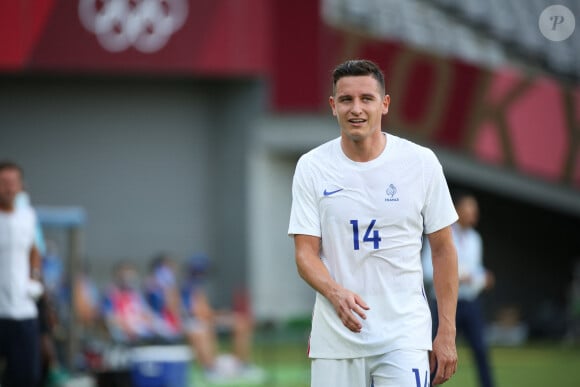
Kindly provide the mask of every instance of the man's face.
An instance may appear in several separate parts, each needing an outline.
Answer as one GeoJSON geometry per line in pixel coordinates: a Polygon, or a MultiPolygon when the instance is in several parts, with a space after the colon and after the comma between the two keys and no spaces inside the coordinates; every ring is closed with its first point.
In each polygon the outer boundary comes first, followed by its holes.
{"type": "Polygon", "coordinates": [[[378,81],[370,75],[364,76],[349,76],[341,78],[337,81],[335,95],[330,97],[329,102],[332,109],[333,113],[337,118],[342,134],[354,141],[361,141],[377,131],[381,131],[381,120],[382,116],[387,114],[390,101],[390,97],[383,94],[378,81]]]}
{"type": "Polygon", "coordinates": [[[472,227],[476,226],[479,219],[479,209],[478,204],[474,197],[468,196],[460,200],[456,208],[459,218],[459,223],[464,227],[472,227]]]}
{"type": "Polygon", "coordinates": [[[16,169],[11,168],[7,168],[0,171],[0,206],[7,208],[12,208],[17,194],[22,190],[22,184],[20,171],[16,169]]]}

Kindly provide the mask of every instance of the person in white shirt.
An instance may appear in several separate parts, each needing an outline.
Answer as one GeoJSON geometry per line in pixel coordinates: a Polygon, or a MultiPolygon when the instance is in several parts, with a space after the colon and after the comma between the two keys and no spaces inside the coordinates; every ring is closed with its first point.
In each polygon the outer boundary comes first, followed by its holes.
{"type": "Polygon", "coordinates": [[[388,111],[390,96],[385,93],[384,75],[376,63],[366,60],[351,60],[338,65],[333,72],[333,94],[328,100],[340,128],[340,136],[304,154],[297,163],[292,189],[293,198],[288,233],[294,238],[296,263],[299,275],[317,292],[313,315],[309,351],[311,361],[311,385],[340,387],[369,386],[423,387],[429,383],[440,384],[452,377],[458,367],[455,343],[455,311],[457,295],[457,259],[450,228],[457,218],[441,166],[432,151],[396,136],[381,131],[381,119],[388,111]],[[436,339],[431,341],[431,317],[424,289],[420,254],[422,233],[427,234],[432,244],[436,291],[440,300],[439,317],[441,322],[436,339]]]}
{"type": "Polygon", "coordinates": [[[36,215],[30,206],[15,206],[17,194],[22,191],[22,170],[17,164],[8,161],[0,163],[0,362],[4,361],[4,368],[0,380],[1,387],[22,386],[34,386],[38,381],[39,374],[40,348],[36,301],[42,294],[42,285],[40,281],[41,267],[40,255],[35,247],[36,215]]]}
{"type": "MultiPolygon", "coordinates": [[[[453,238],[457,249],[459,278],[458,301],[456,319],[457,328],[465,337],[473,352],[478,371],[480,386],[485,387],[490,387],[494,385],[491,373],[487,346],[485,340],[485,324],[479,295],[485,290],[493,287],[495,280],[492,272],[483,267],[483,253],[481,236],[474,228],[479,218],[479,208],[475,196],[466,192],[456,192],[453,196],[459,219],[452,227],[453,238]]],[[[433,281],[433,272],[431,262],[431,250],[428,240],[424,246],[422,254],[425,281],[429,286],[433,281]]],[[[438,308],[436,302],[432,309],[438,308]]],[[[435,328],[437,324],[436,318],[434,324],[435,328]]]]}

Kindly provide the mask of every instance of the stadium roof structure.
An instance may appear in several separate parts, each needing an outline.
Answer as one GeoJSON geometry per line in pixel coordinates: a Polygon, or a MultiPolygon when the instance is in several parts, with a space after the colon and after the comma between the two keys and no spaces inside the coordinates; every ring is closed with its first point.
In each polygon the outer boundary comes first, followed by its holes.
{"type": "MultiPolygon", "coordinates": [[[[539,18],[544,10],[554,3],[549,0],[408,0],[404,1],[390,0],[323,0],[323,16],[327,23],[342,28],[355,28],[375,37],[399,41],[440,55],[456,57],[469,62],[493,68],[509,65],[516,65],[528,70],[544,72],[564,81],[577,83],[580,79],[580,31],[576,30],[569,38],[558,41],[552,41],[543,35],[539,27],[539,18]]],[[[580,17],[580,2],[573,0],[562,0],[557,3],[569,9],[573,16],[580,17]]]]}

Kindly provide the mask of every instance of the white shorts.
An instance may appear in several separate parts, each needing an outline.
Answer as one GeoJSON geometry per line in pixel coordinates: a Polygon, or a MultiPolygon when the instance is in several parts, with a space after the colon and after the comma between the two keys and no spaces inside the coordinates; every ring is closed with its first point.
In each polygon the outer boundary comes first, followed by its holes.
{"type": "Polygon", "coordinates": [[[428,350],[396,350],[382,355],[350,359],[312,359],[311,370],[311,387],[354,387],[429,387],[430,381],[428,350]]]}

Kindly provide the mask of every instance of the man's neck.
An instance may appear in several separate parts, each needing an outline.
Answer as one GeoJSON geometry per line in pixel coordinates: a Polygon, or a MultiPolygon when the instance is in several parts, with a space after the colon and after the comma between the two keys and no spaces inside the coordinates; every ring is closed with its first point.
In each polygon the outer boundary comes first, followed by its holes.
{"type": "Polygon", "coordinates": [[[355,141],[343,136],[341,142],[342,150],[348,158],[356,162],[367,162],[379,157],[386,147],[386,135],[381,131],[371,136],[360,141],[355,141]]]}

